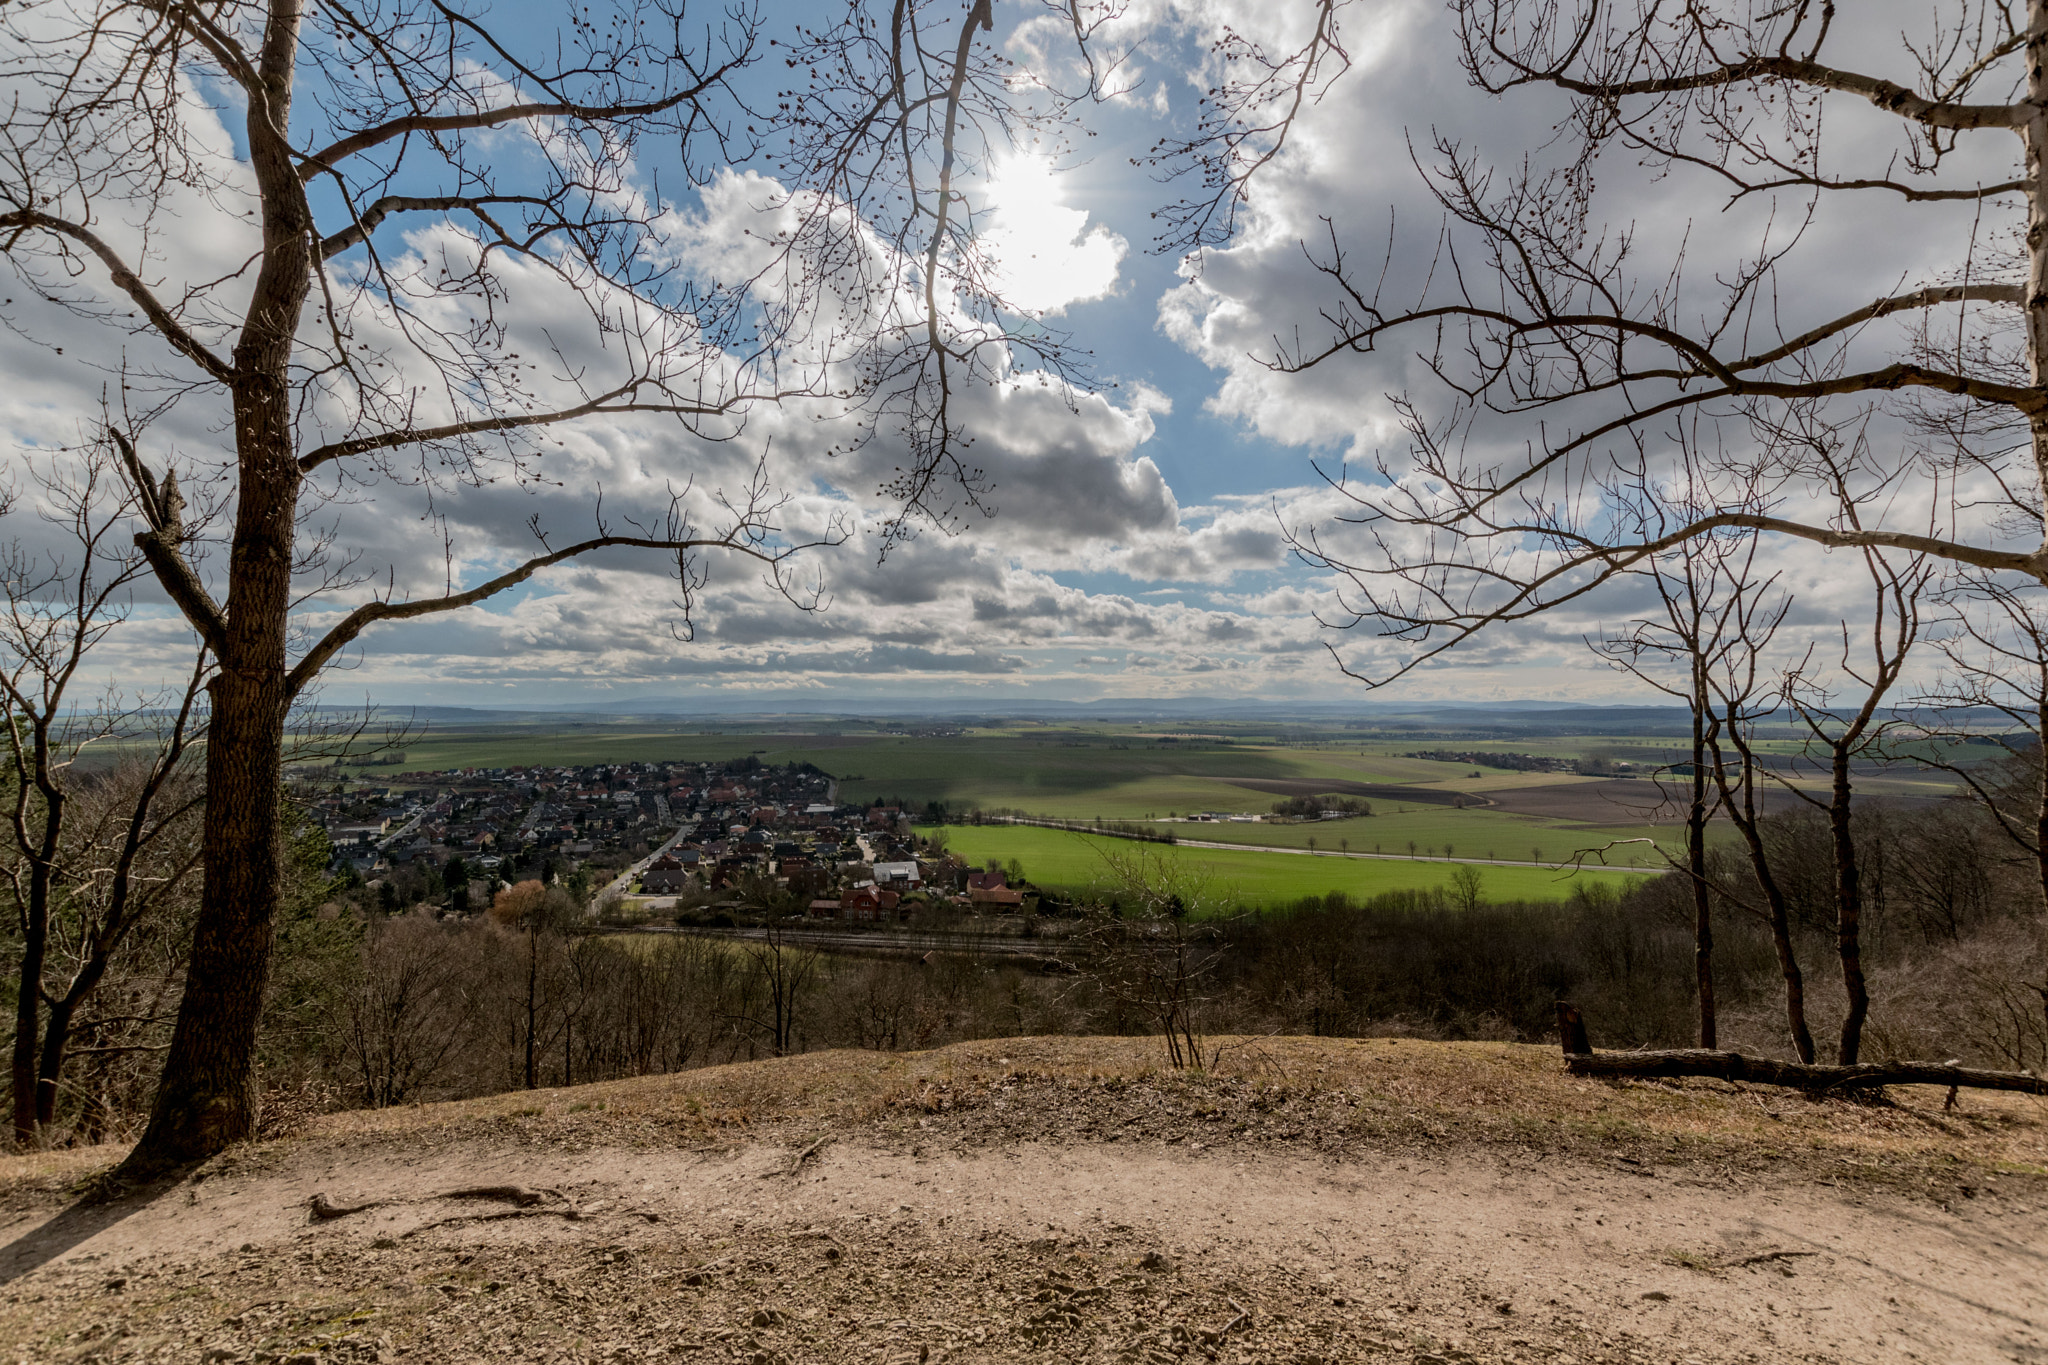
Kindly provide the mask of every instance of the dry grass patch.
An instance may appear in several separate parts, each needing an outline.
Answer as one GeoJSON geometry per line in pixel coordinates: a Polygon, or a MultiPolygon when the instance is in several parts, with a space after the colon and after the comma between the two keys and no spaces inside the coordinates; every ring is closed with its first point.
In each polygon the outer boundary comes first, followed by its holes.
{"type": "Polygon", "coordinates": [[[2048,1174],[2048,1102],[2022,1095],[1970,1094],[1950,1113],[1939,1087],[1899,1087],[1883,1102],[1817,1100],[1780,1089],[1703,1080],[1614,1082],[1568,1076],[1551,1048],[1490,1043],[1282,1038],[1212,1040],[1203,1072],[1174,1073],[1164,1067],[1156,1039],[1055,1037],[980,1041],[917,1054],[834,1051],[616,1082],[404,1109],[337,1114],[315,1121],[307,1136],[332,1143],[399,1134],[412,1141],[518,1135],[538,1141],[599,1144],[720,1143],[754,1130],[871,1128],[925,1141],[1123,1141],[1291,1143],[1325,1149],[1405,1143],[1501,1145],[1659,1163],[1710,1163],[1785,1174],[1916,1178],[1962,1165],[2013,1173],[2048,1174]]]}
{"type": "MultiPolygon", "coordinates": [[[[573,1150],[645,1146],[720,1146],[751,1137],[805,1142],[832,1132],[862,1131],[872,1140],[933,1144],[1134,1142],[1284,1145],[1335,1153],[1397,1147],[1500,1147],[1533,1153],[1665,1166],[1705,1166],[1764,1179],[1870,1179],[1904,1185],[1968,1183],[1969,1173],[2048,1176],[2048,1102],[2020,1095],[1966,1094],[1958,1110],[1945,1113],[1939,1087],[1898,1087],[1880,1102],[1811,1099],[1782,1089],[1705,1080],[1616,1082],[1568,1076],[1551,1047],[1397,1039],[1231,1038],[1210,1040],[1204,1071],[1170,1072],[1155,1038],[1037,1038],[978,1041],[911,1055],[841,1050],[573,1087],[317,1117],[297,1138],[240,1149],[232,1159],[257,1168],[297,1144],[340,1147],[398,1139],[415,1148],[482,1139],[573,1150]]],[[[120,1151],[110,1148],[0,1158],[0,1191],[46,1190],[72,1184],[113,1163],[120,1151]]]]}

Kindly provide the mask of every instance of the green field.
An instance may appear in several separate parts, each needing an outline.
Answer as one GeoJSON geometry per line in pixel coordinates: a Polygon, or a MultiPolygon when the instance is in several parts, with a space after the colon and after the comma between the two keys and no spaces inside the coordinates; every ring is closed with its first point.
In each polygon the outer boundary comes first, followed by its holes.
{"type": "MultiPolygon", "coordinates": [[[[1623,867],[1663,868],[1665,862],[1646,845],[1615,841],[1650,838],[1674,854],[1681,848],[1682,828],[1675,825],[1597,825],[1547,820],[1480,809],[1458,810],[1435,806],[1414,806],[1403,812],[1398,803],[1375,801],[1375,815],[1335,821],[1280,824],[1163,824],[1158,827],[1181,840],[1307,849],[1312,840],[1316,849],[1394,855],[1412,852],[1426,856],[1452,856],[1490,860],[1560,862],[1613,843],[1605,855],[1607,863],[1623,867]]],[[[1589,852],[1587,861],[1600,861],[1589,852]]]]}
{"type": "MultiPolygon", "coordinates": [[[[1298,854],[1186,848],[1101,838],[1055,830],[999,826],[945,826],[946,847],[972,862],[1019,860],[1030,882],[1075,893],[1104,888],[1115,881],[1107,856],[1157,856],[1205,885],[1202,898],[1217,904],[1270,905],[1337,891],[1361,898],[1388,891],[1449,887],[1456,865],[1408,860],[1310,857],[1298,854]]],[[[1482,895],[1491,900],[1560,900],[1569,894],[1575,876],[1541,868],[1481,867],[1482,895]]],[[[1619,887],[1625,873],[1584,872],[1577,877],[1597,877],[1619,887]]]]}

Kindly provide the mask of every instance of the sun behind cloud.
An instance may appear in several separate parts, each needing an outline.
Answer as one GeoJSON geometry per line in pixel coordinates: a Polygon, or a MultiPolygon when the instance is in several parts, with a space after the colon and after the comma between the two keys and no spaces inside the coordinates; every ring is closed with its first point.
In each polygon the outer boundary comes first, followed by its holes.
{"type": "Polygon", "coordinates": [[[1116,288],[1121,262],[1129,247],[1125,239],[1102,226],[1087,227],[1087,210],[1068,206],[1063,200],[1058,173],[1045,158],[1021,154],[998,167],[983,196],[993,218],[984,240],[996,262],[996,272],[1007,299],[1016,306],[1032,313],[1057,314],[1071,304],[1104,297],[1116,288]]]}

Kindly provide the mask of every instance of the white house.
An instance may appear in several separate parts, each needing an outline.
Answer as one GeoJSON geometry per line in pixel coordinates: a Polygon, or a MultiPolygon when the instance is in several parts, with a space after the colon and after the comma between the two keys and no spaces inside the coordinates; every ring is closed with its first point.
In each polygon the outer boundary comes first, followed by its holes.
{"type": "Polygon", "coordinates": [[[874,878],[878,886],[900,889],[907,888],[914,889],[923,886],[921,871],[916,861],[879,862],[874,865],[874,878]]]}

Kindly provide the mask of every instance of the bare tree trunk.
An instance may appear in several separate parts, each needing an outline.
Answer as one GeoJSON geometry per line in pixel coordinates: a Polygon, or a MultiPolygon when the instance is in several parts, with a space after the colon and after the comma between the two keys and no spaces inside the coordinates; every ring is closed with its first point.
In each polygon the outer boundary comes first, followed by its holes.
{"type": "Polygon", "coordinates": [[[184,994],[150,1123],[123,1170],[142,1177],[204,1157],[254,1135],[256,1125],[255,1038],[265,990],[282,869],[280,817],[284,721],[289,704],[286,644],[297,503],[302,477],[295,454],[288,364],[314,272],[314,225],[287,137],[302,11],[299,0],[271,0],[261,50],[261,92],[246,116],[252,170],[262,191],[264,254],[233,356],[232,400],[238,465],[238,492],[218,674],[211,684],[212,710],[203,837],[204,883],[184,994]]]}
{"type": "Polygon", "coordinates": [[[1862,902],[1859,865],[1851,827],[1852,799],[1848,746],[1837,744],[1832,755],[1833,787],[1828,813],[1832,841],[1837,909],[1837,941],[1848,1008],[1840,1032],[1838,1063],[1845,1066],[1858,1064],[1861,1035],[1868,1014],[1869,1002],[1860,944],[1862,902]]]}
{"type": "Polygon", "coordinates": [[[1821,1094],[1877,1089],[1888,1085],[1940,1085],[2039,1095],[2048,1094],[2048,1080],[2026,1072],[2000,1072],[1961,1067],[1949,1062],[1900,1062],[1836,1066],[1794,1064],[1732,1052],[1697,1050],[1667,1050],[1566,1054],[1566,1067],[1569,1074],[1640,1077],[1706,1076],[1737,1082],[1791,1086],[1821,1094]]]}
{"type": "Polygon", "coordinates": [[[48,781],[48,731],[39,727],[36,736],[36,774],[18,770],[17,778],[26,789],[32,781],[44,799],[40,847],[29,852],[30,865],[23,919],[24,943],[18,976],[16,1025],[11,1064],[13,1127],[16,1144],[32,1144],[37,1130],[37,1060],[49,935],[49,904],[55,878],[51,861],[58,849],[66,803],[64,792],[48,781]]]}
{"type": "MultiPolygon", "coordinates": [[[[48,925],[46,899],[32,891],[24,920],[24,940],[18,978],[18,993],[11,1068],[13,1133],[16,1144],[25,1146],[33,1142],[36,1129],[36,1066],[38,1041],[41,1028],[41,987],[47,949],[48,925]]],[[[36,868],[31,879],[47,877],[43,869],[36,868]]]]}
{"type": "Polygon", "coordinates": [[[524,1051],[524,1085],[527,1090],[537,1089],[537,998],[539,945],[537,925],[530,923],[528,938],[528,966],[526,1000],[526,1031],[524,1051]]]}
{"type": "Polygon", "coordinates": [[[45,1026],[37,1077],[35,1104],[35,1119],[39,1126],[46,1127],[54,1122],[59,1084],[77,1001],[70,993],[65,997],[52,1004],[45,1026]]]}
{"type": "MultiPolygon", "coordinates": [[[[1804,1007],[1803,975],[1790,932],[1789,911],[1784,893],[1770,866],[1753,806],[1753,795],[1747,792],[1744,798],[1752,804],[1738,823],[1750,858],[1755,879],[1764,896],[1775,950],[1784,982],[1787,1022],[1797,1056],[1802,1063],[1813,1064],[1817,1054],[1804,1007]]],[[[1746,768],[1755,761],[1745,753],[1743,760],[1746,768]]]]}
{"type": "MultiPolygon", "coordinates": [[[[208,790],[203,836],[205,863],[201,913],[195,929],[187,981],[150,1123],[126,1166],[131,1175],[146,1175],[201,1158],[254,1134],[257,1116],[254,1070],[255,1034],[263,1000],[281,871],[279,809],[283,706],[278,686],[283,669],[239,669],[229,662],[212,688],[214,740],[208,749],[208,790]]],[[[230,639],[231,656],[260,655],[271,644],[280,657],[290,524],[286,514],[281,562],[274,571],[277,632],[267,641],[248,626],[257,613],[244,605],[230,639]]],[[[259,553],[280,545],[277,540],[257,536],[259,553]]]]}
{"type": "Polygon", "coordinates": [[[1710,698],[1697,653],[1693,656],[1694,688],[1692,711],[1692,792],[1687,821],[1688,859],[1695,913],[1695,962],[1699,1017],[1699,1047],[1709,1049],[1717,1047],[1717,1030],[1710,889],[1707,881],[1706,830],[1711,810],[1707,789],[1707,726],[1710,698]]]}

